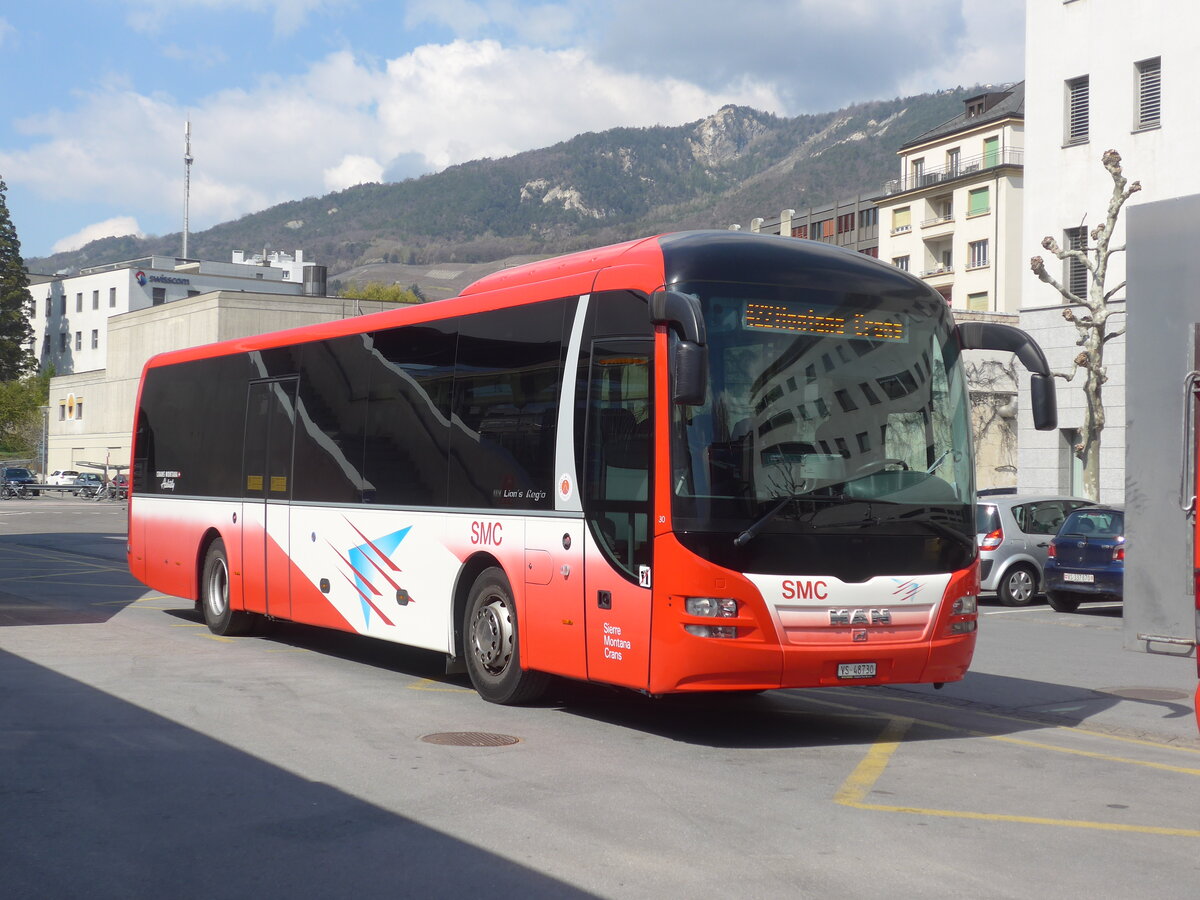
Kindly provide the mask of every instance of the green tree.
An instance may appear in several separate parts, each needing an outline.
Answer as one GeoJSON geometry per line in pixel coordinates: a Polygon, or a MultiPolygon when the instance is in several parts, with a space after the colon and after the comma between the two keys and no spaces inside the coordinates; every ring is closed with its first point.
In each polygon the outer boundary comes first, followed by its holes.
{"type": "Polygon", "coordinates": [[[370,300],[374,301],[396,303],[419,303],[423,301],[413,291],[403,288],[398,284],[386,285],[381,282],[369,282],[364,286],[360,286],[356,283],[352,283],[342,289],[340,296],[345,298],[370,300]]]}
{"type": "Polygon", "coordinates": [[[0,456],[30,456],[37,450],[42,438],[43,415],[40,408],[48,403],[50,377],[54,374],[52,368],[45,372],[0,382],[0,456]]]}
{"type": "Polygon", "coordinates": [[[26,313],[30,299],[28,275],[20,252],[20,243],[7,209],[6,200],[7,185],[0,177],[0,381],[7,381],[21,377],[33,367],[33,358],[27,346],[32,333],[26,313]]]}

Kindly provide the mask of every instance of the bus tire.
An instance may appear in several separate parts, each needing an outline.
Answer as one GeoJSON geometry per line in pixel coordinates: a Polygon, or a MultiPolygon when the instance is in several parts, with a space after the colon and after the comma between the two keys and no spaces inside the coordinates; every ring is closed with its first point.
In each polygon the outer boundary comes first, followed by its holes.
{"type": "Polygon", "coordinates": [[[206,625],[215,635],[232,636],[246,634],[252,629],[253,623],[252,615],[243,611],[231,610],[229,599],[229,573],[228,560],[223,542],[219,537],[210,544],[205,558],[200,586],[200,605],[206,625]]]}
{"type": "Polygon", "coordinates": [[[1047,600],[1051,608],[1057,612],[1062,612],[1067,613],[1077,611],[1081,601],[1069,593],[1057,591],[1053,591],[1047,593],[1047,600]]]}
{"type": "Polygon", "coordinates": [[[1016,564],[1006,571],[998,587],[998,596],[1002,604],[1009,606],[1027,606],[1036,598],[1038,586],[1038,575],[1035,569],[1025,564],[1016,564]]]}
{"type": "Polygon", "coordinates": [[[543,673],[522,669],[519,656],[518,625],[515,606],[508,580],[501,569],[493,567],[485,570],[478,576],[472,586],[466,607],[463,632],[466,666],[472,685],[484,700],[499,704],[514,705],[532,701],[543,694],[549,682],[549,677],[543,673]]]}

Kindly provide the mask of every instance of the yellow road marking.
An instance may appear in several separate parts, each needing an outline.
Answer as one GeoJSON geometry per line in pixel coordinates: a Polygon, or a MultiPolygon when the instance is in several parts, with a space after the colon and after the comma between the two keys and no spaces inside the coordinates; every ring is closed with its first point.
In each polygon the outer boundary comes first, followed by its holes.
{"type": "Polygon", "coordinates": [[[416,690],[438,692],[473,692],[468,688],[464,688],[447,686],[442,683],[429,678],[422,678],[411,684],[407,685],[407,689],[416,690]]]}
{"type": "MultiPolygon", "coordinates": [[[[839,787],[834,799],[840,805],[863,810],[985,821],[1021,823],[1117,832],[1139,833],[1171,836],[1200,837],[1200,830],[1100,822],[1092,821],[978,812],[869,803],[866,799],[879,779],[884,773],[892,757],[901,745],[904,735],[916,720],[908,718],[887,716],[887,721],[882,731],[861,762],[839,787]]],[[[1104,759],[1121,762],[1138,762],[1095,754],[1088,754],[1104,759]]],[[[1052,751],[1064,749],[1048,746],[1052,751]]],[[[1036,746],[1033,742],[1019,742],[1036,746]]],[[[1175,770],[1189,772],[1193,770],[1175,770]]]]}

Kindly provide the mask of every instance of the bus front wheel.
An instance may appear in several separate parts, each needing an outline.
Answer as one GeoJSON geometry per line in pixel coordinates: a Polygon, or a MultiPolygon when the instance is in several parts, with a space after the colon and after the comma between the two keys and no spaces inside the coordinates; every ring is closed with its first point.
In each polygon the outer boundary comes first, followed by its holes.
{"type": "Polygon", "coordinates": [[[545,674],[521,669],[519,654],[516,611],[508,581],[501,569],[493,567],[481,572],[472,586],[467,605],[463,631],[466,665],[472,685],[485,700],[500,704],[518,704],[534,700],[545,691],[549,680],[545,674]]]}
{"type": "Polygon", "coordinates": [[[223,541],[218,538],[209,546],[203,567],[200,588],[200,603],[206,625],[215,634],[229,636],[244,634],[250,631],[253,623],[251,614],[232,610],[229,601],[229,573],[228,560],[223,541]]]}

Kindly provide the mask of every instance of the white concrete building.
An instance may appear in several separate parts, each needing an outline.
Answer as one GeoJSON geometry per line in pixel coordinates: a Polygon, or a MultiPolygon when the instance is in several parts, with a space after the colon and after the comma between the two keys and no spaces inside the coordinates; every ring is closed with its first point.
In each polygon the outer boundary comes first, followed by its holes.
{"type": "MultiPolygon", "coordinates": [[[[1114,0],[1030,0],[1026,5],[1026,140],[1023,247],[1013,255],[1021,264],[1021,324],[1042,343],[1053,369],[1067,372],[1078,349],[1076,328],[1063,320],[1063,300],[1053,288],[1039,281],[1028,268],[1028,257],[1042,255],[1051,274],[1078,293],[1087,289],[1087,270],[1062,263],[1041,247],[1042,238],[1051,235],[1064,247],[1080,246],[1105,215],[1113,184],[1100,159],[1107,149],[1118,150],[1127,179],[1140,181],[1144,188],[1126,206],[1200,193],[1200,167],[1193,162],[1190,149],[1200,138],[1200,107],[1190,89],[1200,77],[1200,7],[1175,0],[1148,0],[1133,6],[1114,0]]],[[[1080,492],[1082,468],[1071,452],[1083,420],[1082,374],[1071,384],[1058,380],[1059,432],[1035,432],[1022,406],[1018,482],[1021,490],[1080,492]]],[[[1106,345],[1107,383],[1103,392],[1108,423],[1102,435],[1100,500],[1116,503],[1124,499],[1124,345],[1120,337],[1106,345]]],[[[1125,281],[1125,253],[1112,255],[1105,289],[1111,290],[1125,281]]],[[[1125,245],[1125,215],[1121,215],[1111,246],[1125,245]]],[[[1124,316],[1116,316],[1112,327],[1121,328],[1124,316]]],[[[1133,297],[1131,310],[1137,315],[1139,298],[1133,297]]],[[[1126,299],[1122,290],[1114,299],[1123,304],[1126,299]]]]}
{"type": "Polygon", "coordinates": [[[156,353],[375,312],[392,306],[372,301],[229,290],[209,292],[164,306],[145,307],[112,317],[107,323],[108,345],[108,367],[51,378],[50,388],[46,472],[64,468],[78,469],[80,461],[128,465],[137,388],[144,363],[156,353]]]}
{"type": "Polygon", "coordinates": [[[963,113],[900,147],[900,177],[884,184],[883,194],[875,199],[879,212],[879,258],[922,277],[955,308],[981,312],[1016,312],[1019,307],[1019,255],[1010,251],[1020,245],[1024,149],[1024,86],[1020,84],[966,99],[963,113]]]}
{"type": "Polygon", "coordinates": [[[191,260],[156,256],[87,268],[72,276],[40,276],[31,278],[30,324],[34,336],[32,350],[42,369],[52,365],[60,375],[106,368],[108,319],[112,316],[167,303],[213,291],[246,291],[284,295],[324,294],[325,268],[304,262],[300,252],[238,262],[239,251],[231,263],[191,260]]]}

